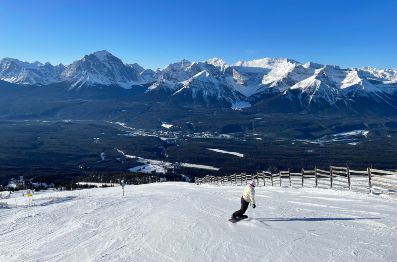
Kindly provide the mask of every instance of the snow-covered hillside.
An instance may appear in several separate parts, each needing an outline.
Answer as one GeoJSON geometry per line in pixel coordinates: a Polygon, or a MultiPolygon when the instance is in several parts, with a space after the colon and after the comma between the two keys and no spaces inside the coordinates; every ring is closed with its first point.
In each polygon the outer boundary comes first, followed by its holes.
{"type": "MultiPolygon", "coordinates": [[[[257,208],[248,210],[249,219],[235,224],[227,221],[233,211],[238,210],[242,187],[199,186],[185,183],[159,183],[126,187],[125,198],[120,187],[63,192],[44,193],[34,196],[35,207],[0,208],[0,261],[271,261],[395,261],[397,257],[397,200],[368,195],[328,190],[257,187],[257,208]]],[[[20,196],[16,198],[5,200],[11,205],[27,203],[27,198],[20,196]]]]}

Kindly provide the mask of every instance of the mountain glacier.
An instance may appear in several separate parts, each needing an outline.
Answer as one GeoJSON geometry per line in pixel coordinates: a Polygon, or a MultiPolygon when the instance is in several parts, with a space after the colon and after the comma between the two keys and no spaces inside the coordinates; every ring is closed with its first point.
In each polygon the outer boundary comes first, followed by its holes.
{"type": "Polygon", "coordinates": [[[290,99],[295,98],[302,104],[325,103],[331,106],[341,101],[348,103],[357,98],[372,98],[389,102],[390,97],[395,96],[397,88],[397,69],[378,69],[371,67],[345,69],[332,65],[324,65],[310,62],[302,63],[290,59],[278,58],[266,58],[248,61],[240,61],[233,64],[228,64],[220,58],[215,58],[200,62],[192,62],[185,60],[171,64],[165,68],[156,70],[146,69],[137,64],[127,64],[107,51],[99,51],[87,55],[67,66],[61,64],[54,66],[49,63],[43,64],[39,62],[29,63],[10,58],[0,59],[0,80],[24,86],[44,86],[56,83],[65,83],[68,89],[77,90],[87,87],[103,86],[129,89],[139,86],[146,88],[146,93],[155,96],[160,93],[165,97],[179,101],[197,102],[206,104],[219,103],[231,106],[238,104],[243,105],[255,104],[268,95],[276,95],[281,98],[290,99]]]}

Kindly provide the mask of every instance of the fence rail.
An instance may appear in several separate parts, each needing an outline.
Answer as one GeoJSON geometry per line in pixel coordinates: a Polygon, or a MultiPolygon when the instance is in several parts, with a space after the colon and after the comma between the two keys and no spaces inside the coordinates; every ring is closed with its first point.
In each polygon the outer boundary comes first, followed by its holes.
{"type": "Polygon", "coordinates": [[[330,166],[330,170],[325,170],[316,168],[312,169],[302,169],[301,172],[280,171],[277,173],[263,172],[259,172],[255,174],[238,173],[227,176],[206,176],[201,178],[195,177],[195,184],[237,185],[245,185],[250,180],[255,180],[259,186],[301,187],[327,188],[343,190],[351,190],[361,192],[368,192],[378,194],[388,194],[397,196],[397,171],[390,171],[368,168],[365,170],[353,170],[348,167],[344,167],[330,166]]]}

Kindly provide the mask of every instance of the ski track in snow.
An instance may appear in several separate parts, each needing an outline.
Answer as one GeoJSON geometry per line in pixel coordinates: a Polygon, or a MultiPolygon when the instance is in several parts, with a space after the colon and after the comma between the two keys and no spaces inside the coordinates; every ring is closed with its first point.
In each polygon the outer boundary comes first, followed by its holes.
{"type": "MultiPolygon", "coordinates": [[[[158,183],[135,186],[125,186],[125,198],[120,187],[62,192],[49,192],[33,195],[35,206],[4,209],[0,209],[0,261],[194,261],[395,261],[397,254],[396,248],[397,234],[397,200],[349,192],[315,189],[302,189],[257,187],[257,209],[248,208],[249,219],[233,224],[227,221],[233,211],[239,208],[242,186],[221,187],[206,185],[198,186],[186,183],[158,183]]],[[[20,205],[27,202],[20,194],[14,194],[10,199],[4,200],[12,205],[17,200],[20,205]]]]}

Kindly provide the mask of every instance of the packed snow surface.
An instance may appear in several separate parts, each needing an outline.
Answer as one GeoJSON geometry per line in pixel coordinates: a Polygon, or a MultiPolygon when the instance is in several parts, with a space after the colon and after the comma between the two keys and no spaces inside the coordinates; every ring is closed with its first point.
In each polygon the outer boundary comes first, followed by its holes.
{"type": "Polygon", "coordinates": [[[236,152],[228,151],[217,149],[211,148],[207,148],[207,150],[208,150],[220,153],[233,155],[236,156],[240,157],[244,157],[244,154],[236,152]]]}
{"type": "Polygon", "coordinates": [[[13,207],[13,203],[26,204],[28,200],[20,194],[14,194],[10,199],[2,200],[10,203],[10,208],[0,209],[0,261],[154,261],[324,261],[395,261],[397,256],[397,200],[355,193],[328,190],[257,187],[256,191],[257,208],[247,210],[248,219],[232,224],[228,220],[232,212],[239,208],[242,186],[223,187],[182,183],[159,183],[125,187],[125,198],[120,187],[34,194],[32,207],[13,207]]]}

